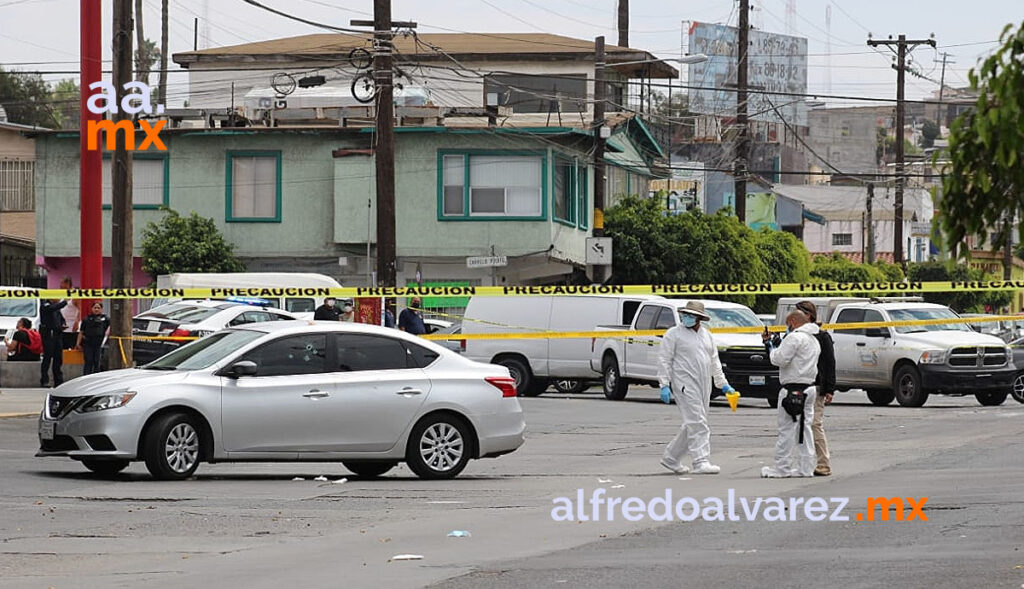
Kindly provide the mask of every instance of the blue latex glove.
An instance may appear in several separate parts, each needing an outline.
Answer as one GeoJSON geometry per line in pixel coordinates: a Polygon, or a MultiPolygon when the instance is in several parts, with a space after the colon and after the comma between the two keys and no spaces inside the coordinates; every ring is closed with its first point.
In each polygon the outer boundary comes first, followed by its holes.
{"type": "Polygon", "coordinates": [[[731,385],[727,384],[726,385],[722,387],[722,391],[727,394],[730,393],[735,392],[735,390],[731,385]]]}
{"type": "Polygon", "coordinates": [[[671,404],[672,396],[671,390],[669,386],[662,386],[660,393],[660,397],[662,401],[667,404],[671,404]]]}

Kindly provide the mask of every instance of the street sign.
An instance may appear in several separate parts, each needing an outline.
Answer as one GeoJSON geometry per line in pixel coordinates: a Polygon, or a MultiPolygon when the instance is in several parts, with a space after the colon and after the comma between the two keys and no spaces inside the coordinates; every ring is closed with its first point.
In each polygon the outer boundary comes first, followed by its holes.
{"type": "Polygon", "coordinates": [[[926,222],[912,222],[911,225],[911,235],[916,236],[929,236],[931,233],[931,224],[926,222]]]}
{"type": "Polygon", "coordinates": [[[508,265],[508,261],[507,256],[479,256],[477,257],[467,257],[466,262],[467,268],[498,267],[503,267],[508,265]]]}
{"type": "Polygon", "coordinates": [[[585,261],[587,265],[612,265],[612,238],[608,237],[591,237],[586,239],[586,252],[585,261]]]}

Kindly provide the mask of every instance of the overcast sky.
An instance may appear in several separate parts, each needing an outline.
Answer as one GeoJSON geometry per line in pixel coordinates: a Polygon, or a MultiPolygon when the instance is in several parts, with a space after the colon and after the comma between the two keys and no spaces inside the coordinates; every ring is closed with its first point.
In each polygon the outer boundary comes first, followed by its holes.
{"type": "MultiPolygon", "coordinates": [[[[1024,21],[1024,0],[787,0],[750,0],[755,7],[750,24],[769,32],[790,33],[808,38],[809,90],[813,92],[891,98],[895,95],[895,73],[891,68],[891,54],[884,49],[873,50],[865,45],[869,31],[876,39],[904,33],[910,38],[926,38],[933,32],[940,48],[923,47],[912,53],[919,69],[936,82],[907,76],[907,98],[929,97],[938,87],[940,52],[948,52],[956,63],[946,68],[947,86],[966,86],[966,71],[993,48],[1004,25],[1024,21]],[[791,31],[787,29],[787,4],[796,5],[791,31]],[[827,6],[831,6],[830,36],[825,23],[827,6]],[[829,41],[831,68],[826,68],[829,41]]],[[[546,32],[589,40],[602,33],[610,44],[617,41],[614,0],[393,0],[393,19],[418,21],[420,32],[546,32]]],[[[78,69],[79,0],[0,0],[0,63],[3,67],[53,72],[78,69]]],[[[200,18],[200,49],[325,31],[274,15],[237,0],[170,0],[170,53],[192,50],[194,18],[200,18]]],[[[734,0],[631,0],[630,45],[664,57],[679,56],[683,21],[737,24],[736,4],[734,0]]],[[[369,18],[373,0],[262,0],[267,5],[312,20],[348,27],[351,18],[369,18]]],[[[160,0],[143,0],[145,35],[160,42],[160,0]]],[[[104,56],[110,57],[111,0],[103,0],[104,56]]],[[[184,86],[171,89],[172,104],[184,97],[184,86]]],[[[185,82],[186,74],[173,72],[171,82],[185,82]]],[[[53,73],[45,77],[54,80],[75,75],[53,73]]]]}

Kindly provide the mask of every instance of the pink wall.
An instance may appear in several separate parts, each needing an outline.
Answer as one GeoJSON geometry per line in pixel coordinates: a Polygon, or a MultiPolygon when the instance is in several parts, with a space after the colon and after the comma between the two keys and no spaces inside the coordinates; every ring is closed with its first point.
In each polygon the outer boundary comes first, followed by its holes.
{"type": "MultiPolygon", "coordinates": [[[[71,276],[74,287],[82,287],[80,273],[80,257],[43,257],[37,256],[37,265],[47,270],[47,288],[60,288],[60,281],[66,276],[71,276]]],[[[142,271],[142,259],[137,257],[133,259],[133,287],[146,287],[155,281],[149,275],[142,271]]],[[[103,287],[110,287],[111,258],[103,257],[103,287]]]]}

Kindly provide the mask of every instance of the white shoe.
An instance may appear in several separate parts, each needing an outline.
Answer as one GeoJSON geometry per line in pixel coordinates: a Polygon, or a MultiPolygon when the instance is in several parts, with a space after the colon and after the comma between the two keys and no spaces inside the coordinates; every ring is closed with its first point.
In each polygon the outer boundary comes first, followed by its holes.
{"type": "Polygon", "coordinates": [[[708,462],[704,462],[694,466],[693,474],[719,474],[721,470],[719,466],[712,464],[708,462]]]}
{"type": "Polygon", "coordinates": [[[761,471],[761,478],[786,478],[775,469],[769,466],[764,466],[761,471]]]}
{"type": "Polygon", "coordinates": [[[690,468],[679,464],[674,465],[669,461],[665,458],[663,458],[660,463],[662,466],[676,474],[686,474],[690,472],[690,468]]]}

